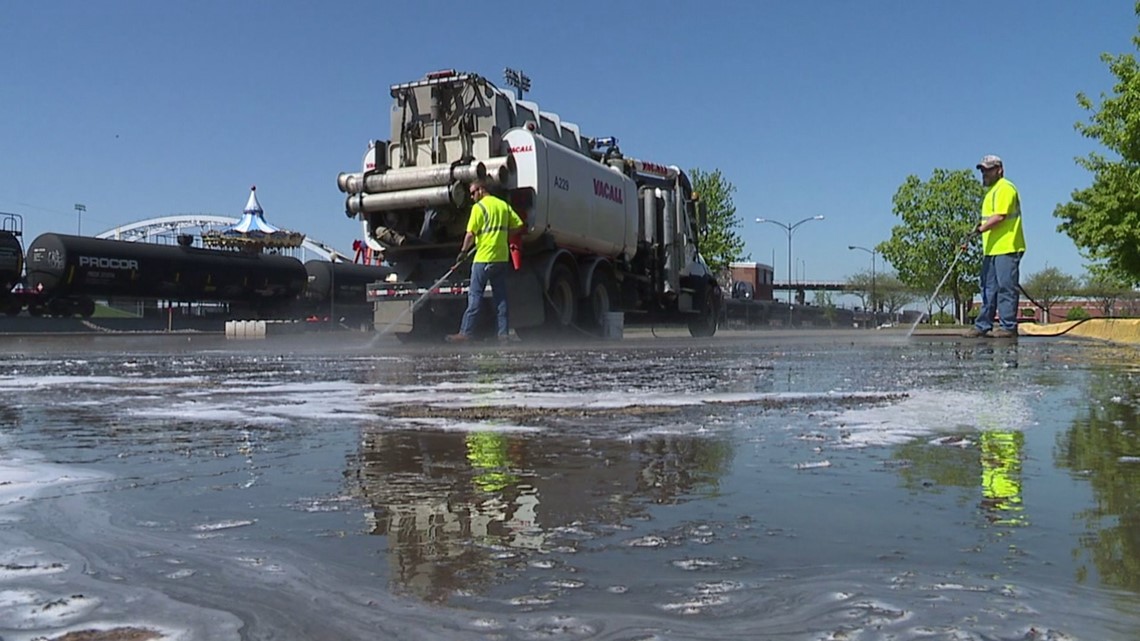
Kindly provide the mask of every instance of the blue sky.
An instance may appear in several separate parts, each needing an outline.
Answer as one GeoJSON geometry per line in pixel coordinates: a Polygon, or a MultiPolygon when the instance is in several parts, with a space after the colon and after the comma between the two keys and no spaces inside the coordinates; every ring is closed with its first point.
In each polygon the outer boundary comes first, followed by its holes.
{"type": "Polygon", "coordinates": [[[910,173],[927,179],[935,168],[969,169],[987,152],[1003,156],[1008,177],[1021,188],[1028,252],[1022,264],[1023,277],[1051,265],[1079,277],[1086,269],[1070,238],[1057,232],[1053,209],[1092,180],[1072,159],[1099,148],[1072,128],[1087,116],[1074,101],[1079,90],[1095,97],[1110,90],[1114,79],[1099,58],[1101,52],[1133,53],[1137,22],[1131,1],[874,1],[642,2],[630,0],[551,2],[216,1],[62,1],[0,3],[0,211],[23,214],[27,243],[43,232],[76,232],[75,202],[86,205],[82,226],[85,235],[148,217],[181,213],[239,214],[254,183],[269,221],[349,251],[360,224],[345,217],[336,175],[357,170],[368,139],[389,137],[389,86],[442,67],[477,72],[499,83],[505,65],[521,69],[534,80],[528,97],[593,136],[617,136],[626,155],[683,168],[719,169],[738,188],[734,198],[750,259],[775,265],[778,282],[787,278],[787,235],[776,226],[752,222],[758,216],[791,223],[818,214],[827,219],[803,225],[794,235],[794,276],[814,280],[839,280],[870,267],[869,255],[846,246],[872,246],[890,236],[892,196],[910,173]]]}

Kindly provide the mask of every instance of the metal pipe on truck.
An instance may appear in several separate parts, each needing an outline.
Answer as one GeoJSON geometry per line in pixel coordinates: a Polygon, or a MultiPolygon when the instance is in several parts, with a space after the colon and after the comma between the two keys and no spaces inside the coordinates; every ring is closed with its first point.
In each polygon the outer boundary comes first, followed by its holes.
{"type": "Polygon", "coordinates": [[[467,194],[466,185],[457,182],[450,185],[417,188],[394,192],[369,194],[359,193],[350,195],[346,200],[346,211],[352,214],[372,213],[402,209],[432,207],[447,205],[458,206],[463,203],[467,194]]]}
{"type": "Polygon", "coordinates": [[[374,194],[409,189],[444,186],[456,181],[468,183],[487,177],[488,171],[484,163],[476,161],[466,165],[453,166],[443,165],[428,167],[392,169],[384,173],[363,174],[359,173],[342,173],[338,175],[338,186],[342,192],[352,194],[365,193],[374,194]]]}
{"type": "Polygon", "coordinates": [[[517,172],[517,164],[513,154],[502,157],[491,158],[485,161],[488,176],[494,181],[500,184],[507,184],[511,176],[517,172]]]}

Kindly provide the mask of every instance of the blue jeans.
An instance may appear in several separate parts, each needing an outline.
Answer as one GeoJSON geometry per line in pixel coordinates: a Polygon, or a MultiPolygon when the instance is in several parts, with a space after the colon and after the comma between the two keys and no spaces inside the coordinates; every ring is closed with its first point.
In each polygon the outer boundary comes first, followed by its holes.
{"type": "Polygon", "coordinates": [[[974,326],[980,331],[986,332],[992,329],[995,310],[999,318],[1001,328],[1016,332],[1019,295],[1019,265],[1022,253],[986,256],[983,257],[980,282],[982,303],[974,326]]]}
{"type": "Polygon", "coordinates": [[[510,265],[506,262],[484,263],[477,262],[472,264],[468,305],[462,319],[460,333],[469,336],[473,335],[482,303],[484,291],[489,281],[492,289],[492,299],[497,315],[497,332],[500,337],[508,336],[507,272],[510,265]]]}

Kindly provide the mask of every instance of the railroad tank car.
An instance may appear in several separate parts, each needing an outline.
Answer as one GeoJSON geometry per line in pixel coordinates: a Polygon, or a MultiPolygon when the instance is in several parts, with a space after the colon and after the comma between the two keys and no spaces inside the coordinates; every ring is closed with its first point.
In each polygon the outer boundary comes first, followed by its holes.
{"type": "Polygon", "coordinates": [[[18,232],[3,228],[0,232],[0,313],[11,315],[18,314],[22,306],[21,298],[12,290],[20,281],[23,275],[23,269],[24,257],[22,245],[18,232]]]}
{"type": "Polygon", "coordinates": [[[309,260],[304,265],[308,278],[308,283],[302,298],[305,303],[313,307],[323,307],[329,305],[330,295],[335,306],[359,306],[371,309],[372,305],[366,298],[366,288],[369,284],[387,279],[394,270],[386,266],[324,261],[325,260],[309,260]]]}
{"type": "Polygon", "coordinates": [[[47,233],[41,235],[29,246],[26,257],[27,287],[43,294],[47,301],[96,297],[159,298],[180,301],[210,301],[252,303],[268,307],[293,301],[303,292],[307,281],[307,272],[300,261],[292,257],[205,249],[179,245],[164,245],[47,233]]]}
{"type": "Polygon", "coordinates": [[[7,230],[0,230],[0,286],[3,296],[9,294],[11,290],[20,280],[23,274],[23,262],[24,258],[22,245],[18,236],[14,232],[7,230]]]}

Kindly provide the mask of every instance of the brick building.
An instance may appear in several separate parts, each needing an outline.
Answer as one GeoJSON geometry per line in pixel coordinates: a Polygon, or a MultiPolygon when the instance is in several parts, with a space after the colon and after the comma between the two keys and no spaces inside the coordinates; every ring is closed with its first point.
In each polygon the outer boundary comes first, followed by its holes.
{"type": "Polygon", "coordinates": [[[768,301],[774,300],[774,271],[772,267],[763,263],[740,262],[734,262],[729,264],[730,287],[729,292],[730,298],[747,298],[768,301]]]}

